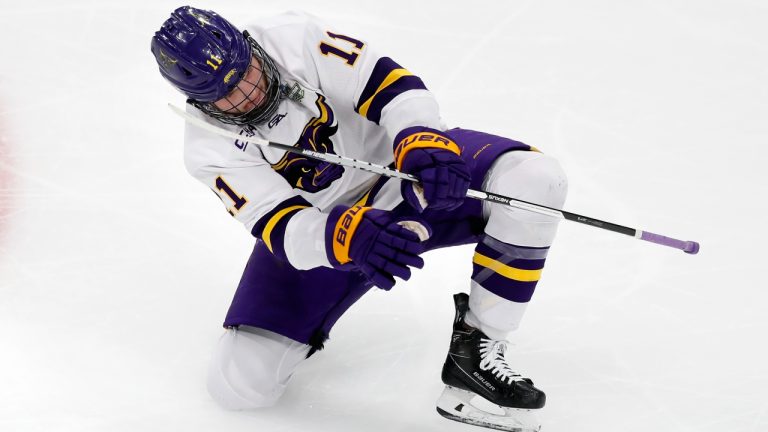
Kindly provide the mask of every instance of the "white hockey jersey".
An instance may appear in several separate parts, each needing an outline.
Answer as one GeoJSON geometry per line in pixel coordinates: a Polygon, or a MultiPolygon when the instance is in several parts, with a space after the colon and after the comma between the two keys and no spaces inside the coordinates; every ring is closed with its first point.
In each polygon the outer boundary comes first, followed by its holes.
{"type": "MultiPolygon", "coordinates": [[[[383,57],[361,40],[349,35],[337,33],[312,16],[303,13],[291,12],[244,26],[250,34],[274,60],[280,73],[281,83],[291,89],[290,96],[282,100],[276,113],[268,122],[257,126],[242,127],[222,124],[189,105],[187,111],[216,125],[246,136],[254,136],[275,142],[339,154],[383,165],[393,163],[393,141],[398,132],[410,126],[421,126],[444,130],[436,101],[420,79],[387,57],[383,57]]],[[[352,205],[376,182],[378,176],[369,172],[331,165],[297,155],[221,137],[188,124],[185,133],[185,164],[192,175],[217,193],[229,212],[275,253],[282,255],[297,269],[331,266],[326,255],[324,232],[328,210],[339,204],[352,205]]]]}

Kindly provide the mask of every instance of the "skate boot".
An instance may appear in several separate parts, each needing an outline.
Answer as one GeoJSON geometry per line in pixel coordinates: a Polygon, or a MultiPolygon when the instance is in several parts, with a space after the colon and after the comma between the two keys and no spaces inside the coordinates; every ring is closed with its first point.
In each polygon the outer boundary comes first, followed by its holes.
{"type": "Polygon", "coordinates": [[[464,318],[469,308],[468,294],[454,294],[456,313],[449,352],[442,371],[442,379],[446,387],[437,402],[437,412],[448,419],[494,429],[517,432],[531,432],[540,430],[540,425],[533,411],[542,408],[545,403],[545,393],[534,387],[532,381],[512,371],[505,359],[506,341],[492,341],[480,330],[466,324],[464,318]],[[486,400],[477,400],[477,395],[486,400]]]}

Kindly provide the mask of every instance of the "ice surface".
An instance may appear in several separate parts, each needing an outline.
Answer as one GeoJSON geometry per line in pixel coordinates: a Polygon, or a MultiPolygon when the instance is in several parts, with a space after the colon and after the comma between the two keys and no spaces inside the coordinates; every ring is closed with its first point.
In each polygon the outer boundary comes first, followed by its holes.
{"type": "MultiPolygon", "coordinates": [[[[570,177],[568,210],[674,237],[701,241],[702,251],[696,256],[580,225],[563,223],[542,280],[512,349],[516,365],[548,392],[548,405],[540,415],[545,431],[768,431],[768,370],[765,266],[768,123],[768,8],[758,1],[534,1],[252,2],[240,1],[196,3],[217,10],[237,23],[285,9],[304,9],[326,18],[344,32],[365,39],[422,77],[439,101],[448,123],[505,135],[537,146],[560,160],[570,177]]],[[[204,368],[253,241],[209,192],[184,171],[181,148],[182,122],[168,111],[165,103],[184,100],[161,79],[149,50],[149,39],[177,2],[0,1],[0,351],[0,431],[453,431],[478,429],[444,420],[433,406],[442,389],[439,373],[449,340],[453,293],[468,289],[471,247],[428,253],[426,268],[390,292],[372,292],[339,321],[325,350],[301,366],[279,406],[254,413],[224,413],[209,398],[203,386],[204,368]]]]}

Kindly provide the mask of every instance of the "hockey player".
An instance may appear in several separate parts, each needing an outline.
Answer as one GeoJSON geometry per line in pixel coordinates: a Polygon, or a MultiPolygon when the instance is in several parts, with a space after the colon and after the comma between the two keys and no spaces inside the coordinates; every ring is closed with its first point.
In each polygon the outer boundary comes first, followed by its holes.
{"type": "Polygon", "coordinates": [[[269,406],[277,401],[298,364],[321,348],[336,320],[373,285],[389,291],[397,278],[408,280],[412,268],[422,268],[422,251],[462,244],[476,244],[469,295],[455,295],[456,312],[450,349],[441,375],[446,387],[436,406],[441,416],[503,430],[537,430],[539,426],[531,412],[544,406],[545,394],[511,368],[505,356],[507,335],[517,328],[537,283],[557,227],[556,219],[499,205],[464,199],[469,186],[559,208],[566,196],[566,178],[556,160],[523,143],[473,130],[445,128],[436,101],[420,78],[354,35],[341,33],[306,14],[290,13],[246,24],[243,31],[212,11],[180,6],[152,38],[151,48],[163,76],[188,97],[187,112],[240,134],[392,166],[420,178],[418,185],[217,136],[189,125],[185,133],[185,162],[189,172],[219,196],[228,210],[257,240],[224,322],[225,331],[212,357],[207,384],[211,396],[225,408],[238,410],[269,406]],[[471,406],[470,400],[476,394],[504,408],[506,415],[494,415],[471,406]]]}

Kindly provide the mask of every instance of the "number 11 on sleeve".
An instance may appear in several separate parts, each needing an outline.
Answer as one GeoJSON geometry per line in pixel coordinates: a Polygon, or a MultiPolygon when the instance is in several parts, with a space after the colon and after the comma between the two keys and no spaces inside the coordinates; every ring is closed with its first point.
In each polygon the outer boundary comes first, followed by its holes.
{"type": "Polygon", "coordinates": [[[233,216],[249,201],[245,197],[237,194],[228,183],[226,183],[222,177],[218,176],[215,181],[215,185],[218,190],[223,192],[233,201],[234,205],[228,208],[228,212],[233,216]]]}

